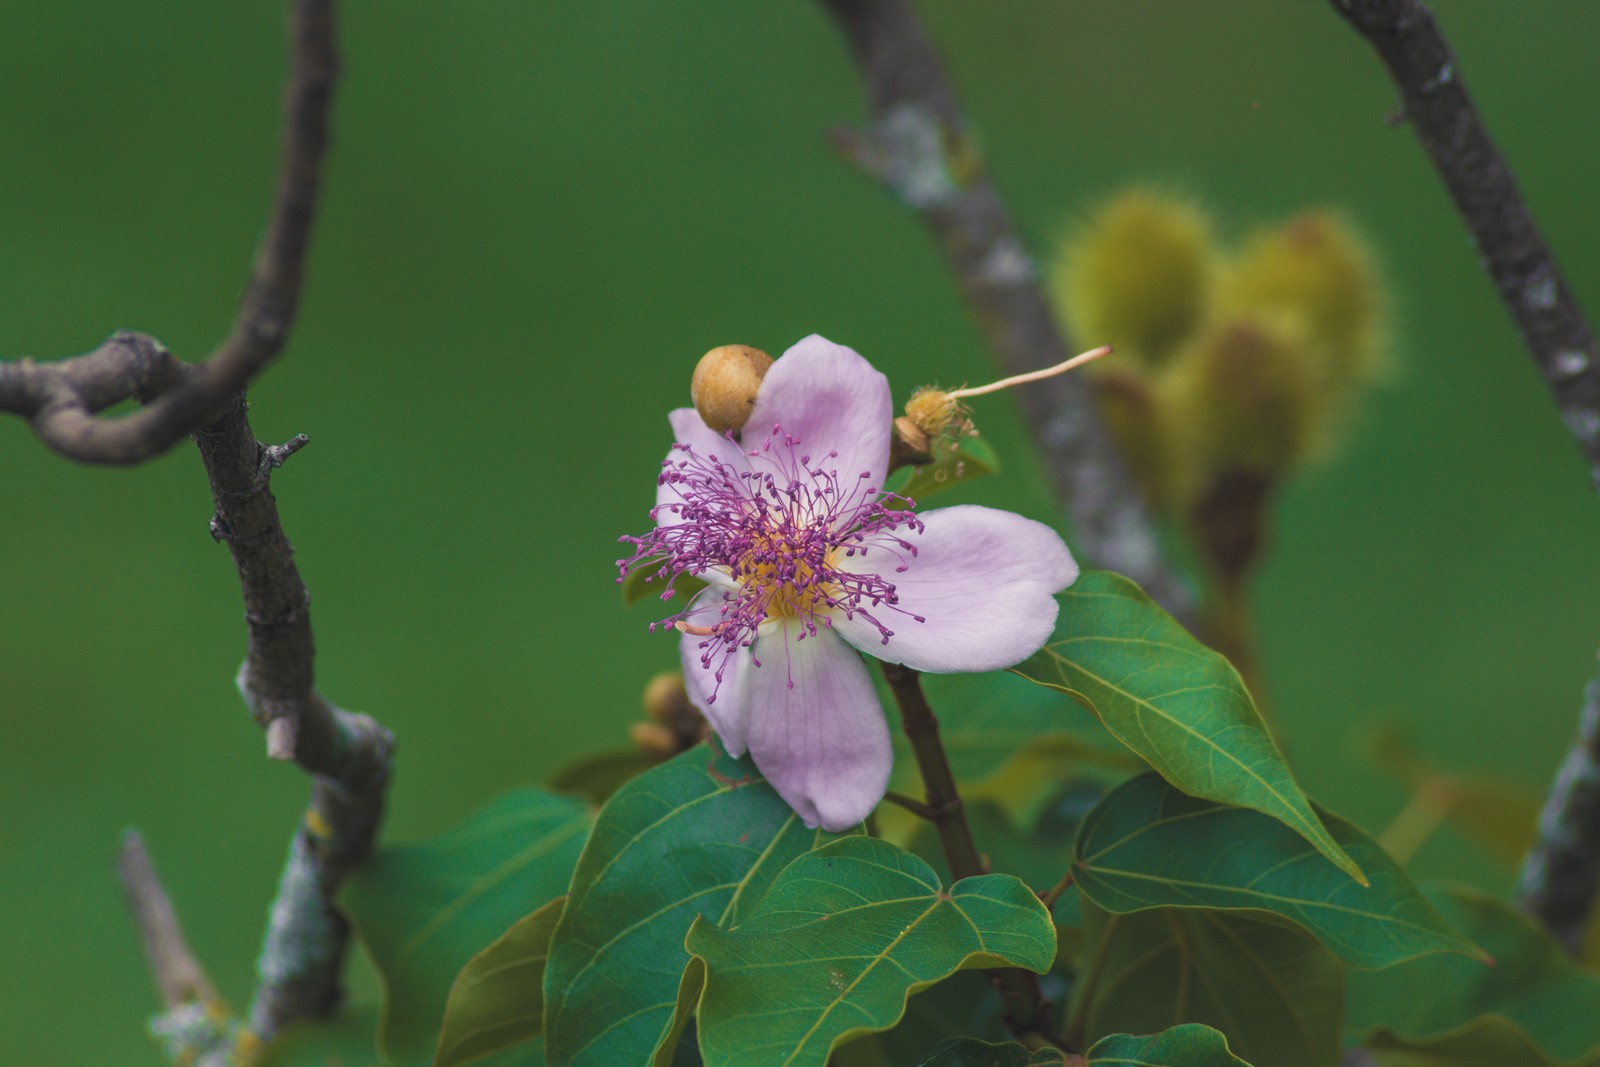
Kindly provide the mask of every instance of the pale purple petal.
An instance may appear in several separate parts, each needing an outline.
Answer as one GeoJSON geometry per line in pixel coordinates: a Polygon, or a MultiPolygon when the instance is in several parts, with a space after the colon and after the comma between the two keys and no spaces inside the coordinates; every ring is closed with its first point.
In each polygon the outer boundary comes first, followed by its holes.
{"type": "MultiPolygon", "coordinates": [[[[681,408],[670,411],[669,418],[677,443],[687,445],[704,461],[714,456],[717,460],[730,466],[738,473],[749,469],[741,446],[736,441],[709,429],[694,408],[681,408]]],[[[678,522],[672,510],[660,506],[683,503],[683,497],[675,486],[658,484],[656,497],[658,525],[674,525],[678,522]]],[[[674,448],[667,454],[666,461],[677,465],[688,458],[684,450],[674,448]]]]}
{"type": "MultiPolygon", "coordinates": [[[[730,754],[737,758],[746,751],[748,714],[751,704],[747,694],[752,667],[750,649],[736,647],[728,654],[721,640],[684,633],[680,637],[680,656],[686,689],[692,704],[704,714],[730,754]],[[702,658],[708,651],[712,653],[709,664],[702,663],[702,658]]],[[[709,628],[720,619],[721,597],[715,586],[705,592],[685,620],[694,626],[709,628]]]]}
{"type": "Polygon", "coordinates": [[[865,666],[854,650],[826,629],[799,641],[799,626],[789,623],[757,641],[755,652],[762,665],[746,669],[744,681],[750,709],[746,725],[749,752],[760,771],[808,826],[838,832],[858,824],[873,810],[885,792],[892,763],[892,752],[885,717],[865,666]]]}
{"type": "Polygon", "coordinates": [[[893,633],[885,645],[881,630],[858,611],[852,619],[837,611],[831,619],[833,629],[858,648],[876,658],[935,673],[979,672],[1010,667],[1036,652],[1051,635],[1059,608],[1053,596],[1076,580],[1078,568],[1059,535],[1047,525],[1007,512],[971,504],[922,513],[923,533],[897,531],[868,537],[868,551],[839,561],[840,570],[879,574],[895,584],[897,605],[862,606],[893,633]],[[896,542],[901,537],[915,548],[914,555],[896,542]]]}
{"type": "Polygon", "coordinates": [[[881,490],[887,471],[893,406],[888,380],[853,350],[812,334],[791,347],[775,362],[763,379],[754,409],[740,437],[746,451],[760,450],[777,424],[784,435],[801,440],[801,452],[810,456],[812,469],[836,471],[847,493],[857,487],[881,490]],[[838,452],[837,458],[827,458],[828,452],[838,452]]]}

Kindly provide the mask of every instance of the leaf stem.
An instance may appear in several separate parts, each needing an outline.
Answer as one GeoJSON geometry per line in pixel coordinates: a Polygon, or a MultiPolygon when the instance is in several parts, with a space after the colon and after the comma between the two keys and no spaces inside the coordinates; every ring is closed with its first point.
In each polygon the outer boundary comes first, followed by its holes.
{"type": "Polygon", "coordinates": [[[908,811],[929,822],[936,822],[940,816],[937,811],[923,802],[893,791],[886,791],[884,799],[908,811]]]}
{"type": "Polygon", "coordinates": [[[966,819],[959,792],[938,732],[938,722],[921,688],[919,672],[901,665],[881,663],[882,671],[900,709],[903,728],[915,756],[925,789],[925,817],[935,825],[953,880],[986,873],[986,865],[977,849],[966,819]]]}
{"type": "Polygon", "coordinates": [[[1046,893],[1040,895],[1041,901],[1047,909],[1052,909],[1055,903],[1074,882],[1074,874],[1070,867],[1060,881],[1046,893]]]}
{"type": "MultiPolygon", "coordinates": [[[[925,790],[925,804],[896,794],[889,798],[928,819],[937,830],[953,881],[987,873],[987,864],[976,847],[953,774],[938,732],[938,721],[921,688],[919,672],[904,666],[884,662],[879,664],[901,713],[902,725],[916,759],[925,790]]],[[[1007,1027],[1019,1038],[1056,1044],[1050,1003],[1042,997],[1036,974],[1020,968],[999,968],[985,972],[1004,1003],[1007,1027]]]]}

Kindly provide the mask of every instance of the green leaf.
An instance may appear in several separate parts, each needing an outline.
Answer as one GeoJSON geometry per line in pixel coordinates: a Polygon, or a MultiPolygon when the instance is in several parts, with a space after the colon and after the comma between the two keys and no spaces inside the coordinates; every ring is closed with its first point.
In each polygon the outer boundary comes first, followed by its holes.
{"type": "Polygon", "coordinates": [[[957,1038],[944,1041],[934,1048],[930,1056],[919,1063],[917,1067],[1060,1067],[1069,1061],[1060,1049],[1046,1048],[1031,1052],[1025,1046],[1012,1042],[997,1044],[972,1038],[957,1038]]]}
{"type": "Polygon", "coordinates": [[[496,941],[472,958],[458,975],[449,993],[434,1067],[457,1067],[541,1035],[543,1018],[542,980],[550,937],[566,899],[559,897],[516,922],[496,941]]]}
{"type": "Polygon", "coordinates": [[[969,483],[984,475],[998,472],[1001,467],[998,454],[981,435],[938,439],[932,446],[931,462],[909,468],[909,475],[890,478],[890,491],[921,506],[929,498],[948,489],[969,483]]]}
{"type": "Polygon", "coordinates": [[[602,804],[622,785],[660,763],[661,759],[636,748],[629,748],[589,754],[564,765],[549,778],[549,787],[556,792],[584,797],[596,804],[602,804]]]}
{"type": "Polygon", "coordinates": [[[1402,1054],[1405,1063],[1457,1066],[1491,1064],[1501,1067],[1590,1067],[1600,1063],[1600,976],[1575,964],[1543,930],[1509,904],[1461,886],[1429,886],[1427,893],[1442,914],[1495,957],[1492,965],[1452,956],[1431,956],[1379,972],[1350,975],[1346,1034],[1374,1049],[1402,1054]]]}
{"type": "Polygon", "coordinates": [[[664,596],[665,580],[660,573],[666,559],[647,560],[631,567],[628,572],[620,581],[622,595],[625,606],[630,606],[643,599],[670,600],[674,597],[688,601],[708,584],[703,580],[688,574],[680,574],[673,583],[673,593],[664,596]]]}
{"type": "Polygon", "coordinates": [[[885,842],[864,836],[838,840],[798,858],[781,872],[762,903],[747,919],[728,930],[697,920],[685,941],[689,950],[704,961],[707,974],[698,1014],[701,1052],[708,1067],[822,1066],[834,1045],[859,1033],[888,1029],[901,1018],[910,994],[966,967],[1016,966],[1044,973],[1055,957],[1055,931],[1039,899],[1015,877],[995,874],[963,879],[946,892],[927,863],[885,842]]]}
{"type": "Polygon", "coordinates": [[[1201,1023],[1224,1031],[1237,1057],[1268,1067],[1336,1067],[1340,1058],[1339,1037],[1342,999],[1342,968],[1338,960],[1302,929],[1265,912],[1164,908],[1111,916],[1085,899],[1083,907],[1092,960],[1075,985],[1074,1028],[1091,1042],[1112,1034],[1150,1034],[1181,1023],[1201,1023]]]}
{"type": "Polygon", "coordinates": [[[708,742],[624,784],[601,810],[572,880],[568,903],[553,934],[545,977],[545,1033],[552,1062],[563,1065],[647,1064],[674,1026],[678,987],[688,959],[683,937],[695,917],[737,923],[760,898],[779,871],[792,859],[834,836],[807,828],[747,760],[734,760],[708,742]]]}
{"type": "MultiPolygon", "coordinates": [[[[992,871],[1014,875],[1038,892],[1049,890],[1062,879],[1072,865],[1071,834],[1048,838],[1022,831],[994,804],[980,800],[969,802],[963,797],[963,808],[975,840],[980,843],[992,871]]],[[[947,870],[937,829],[931,822],[921,821],[906,847],[927,862],[938,872],[947,870]]]]}
{"type": "Polygon", "coordinates": [[[1126,1034],[1111,1035],[1098,1041],[1087,1053],[1089,1067],[1119,1065],[1137,1065],[1141,1067],[1251,1067],[1230,1051],[1225,1035],[1210,1027],[1199,1024],[1185,1024],[1155,1034],[1138,1036],[1126,1034]]]}
{"type": "Polygon", "coordinates": [[[1322,816],[1338,844],[1368,872],[1370,886],[1359,886],[1286,826],[1257,812],[1188,797],[1151,773],[1116,787],[1086,818],[1075,841],[1074,880],[1083,894],[1108,912],[1127,913],[1158,906],[1267,910],[1303,926],[1347,964],[1375,969],[1434,952],[1476,953],[1476,949],[1451,929],[1393,861],[1361,831],[1338,817],[1322,816]]]}
{"type": "Polygon", "coordinates": [[[1124,751],[1112,752],[1091,745],[1081,738],[1066,732],[1056,731],[1034,738],[1011,753],[1004,763],[983,779],[964,785],[961,791],[964,800],[993,802],[1021,828],[1035,823],[1048,803],[1059,797],[1068,784],[1080,781],[1088,767],[1100,772],[1119,771],[1118,777],[1145,769],[1143,764],[1124,751]]]}
{"type": "Polygon", "coordinates": [[[434,1051],[449,994],[458,974],[471,958],[505,932],[514,921],[563,893],[582,845],[589,820],[588,809],[581,801],[527,788],[502,797],[454,829],[427,842],[380,850],[349,880],[341,899],[383,980],[386,992],[379,1046],[388,1059],[401,1063],[426,1062],[434,1051]]]}
{"type": "Polygon", "coordinates": [[[829,1061],[829,1067],[898,1067],[922,1061],[933,1047],[943,1041],[956,1038],[1004,1040],[1007,1035],[1003,1020],[1004,1006],[996,990],[981,972],[969,970],[957,973],[910,997],[901,1020],[890,1030],[856,1037],[836,1049],[829,1061]]]}
{"type": "Polygon", "coordinates": [[[1109,731],[1171,783],[1192,796],[1261,811],[1293,828],[1353,879],[1365,881],[1360,867],[1345,853],[1316,816],[1234,668],[1222,656],[1202,645],[1128,579],[1108,572],[1089,571],[1058,597],[1061,607],[1055,634],[1039,652],[1013,669],[1018,675],[1073,697],[1096,714],[1109,731]]]}

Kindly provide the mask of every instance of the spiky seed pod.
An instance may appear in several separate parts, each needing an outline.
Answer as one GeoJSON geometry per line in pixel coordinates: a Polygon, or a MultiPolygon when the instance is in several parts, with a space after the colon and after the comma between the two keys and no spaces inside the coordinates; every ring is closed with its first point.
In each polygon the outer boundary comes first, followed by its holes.
{"type": "Polygon", "coordinates": [[[1173,196],[1137,189],[1123,193],[1099,209],[1083,232],[1063,243],[1056,260],[1054,296],[1077,335],[1113,346],[1121,355],[1153,369],[1162,366],[1205,318],[1216,266],[1211,225],[1206,215],[1191,204],[1173,196]]]}
{"type": "Polygon", "coordinates": [[[1347,400],[1355,388],[1372,380],[1381,367],[1381,290],[1370,252],[1351,227],[1331,211],[1313,211],[1298,216],[1282,226],[1257,235],[1225,273],[1218,290],[1221,315],[1254,314],[1293,316],[1300,319],[1307,338],[1325,359],[1325,382],[1337,403],[1347,400]]]}
{"type": "Polygon", "coordinates": [[[718,433],[739,431],[748,420],[762,379],[774,361],[765,352],[746,345],[724,345],[708,351],[697,364],[691,380],[691,395],[696,409],[707,426],[718,433]]]}
{"type": "Polygon", "coordinates": [[[1310,458],[1323,442],[1331,404],[1323,379],[1320,359],[1295,320],[1279,316],[1237,316],[1207,329],[1174,363],[1163,383],[1163,409],[1171,418],[1174,464],[1182,470],[1180,491],[1186,496],[1203,491],[1215,478],[1229,471],[1258,472],[1276,481],[1310,458]]]}

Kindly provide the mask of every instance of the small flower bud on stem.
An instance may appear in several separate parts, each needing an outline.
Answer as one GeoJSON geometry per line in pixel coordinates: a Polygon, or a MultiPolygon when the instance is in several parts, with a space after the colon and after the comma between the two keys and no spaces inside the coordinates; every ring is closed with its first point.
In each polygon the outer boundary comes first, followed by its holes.
{"type": "Polygon", "coordinates": [[[632,723],[628,733],[637,747],[648,754],[666,759],[688,750],[701,742],[707,734],[707,722],[689,699],[682,676],[677,672],[665,672],[655,676],[647,685],[643,695],[643,705],[648,721],[632,723]]]}
{"type": "Polygon", "coordinates": [[[701,358],[694,371],[691,382],[691,395],[697,411],[708,427],[717,433],[738,432],[749,419],[762,380],[774,361],[766,353],[752,347],[738,344],[720,346],[709,351],[701,358]]]}

